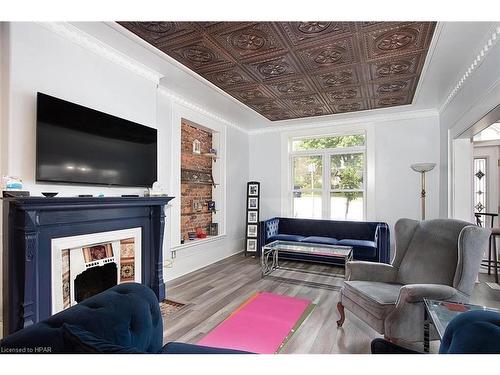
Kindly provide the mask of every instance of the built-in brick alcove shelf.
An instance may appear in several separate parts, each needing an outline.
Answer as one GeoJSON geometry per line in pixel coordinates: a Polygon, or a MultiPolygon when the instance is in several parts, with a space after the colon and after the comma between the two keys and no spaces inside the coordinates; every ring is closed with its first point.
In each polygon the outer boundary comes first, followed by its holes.
{"type": "MultiPolygon", "coordinates": [[[[67,307],[67,301],[53,304],[53,290],[64,290],[65,261],[70,255],[73,263],[78,262],[82,264],[81,268],[102,266],[109,262],[116,262],[118,270],[118,282],[138,281],[150,287],[161,301],[165,296],[165,286],[163,278],[163,268],[162,249],[165,220],[165,206],[174,197],[149,197],[53,198],[30,197],[26,198],[4,198],[4,207],[3,298],[4,336],[44,319],[61,309],[67,307]],[[106,243],[109,248],[100,249],[106,254],[98,261],[88,260],[89,249],[84,246],[106,243]],[[135,273],[136,277],[123,280],[125,274],[120,275],[120,265],[124,272],[130,271],[131,264],[138,267],[135,273]],[[80,237],[84,241],[79,245],[75,245],[80,237]],[[80,250],[70,253],[69,249],[80,250]],[[54,268],[60,271],[54,273],[54,268]]],[[[93,251],[98,252],[99,248],[94,246],[93,251]]]]}

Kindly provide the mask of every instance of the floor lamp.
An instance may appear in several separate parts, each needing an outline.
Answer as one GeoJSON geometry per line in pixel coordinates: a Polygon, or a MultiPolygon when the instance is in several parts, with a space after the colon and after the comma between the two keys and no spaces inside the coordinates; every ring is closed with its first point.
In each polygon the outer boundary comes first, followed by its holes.
{"type": "Polygon", "coordinates": [[[421,200],[422,220],[425,220],[425,199],[426,195],[425,186],[425,173],[430,171],[434,168],[436,164],[434,163],[418,163],[416,164],[412,164],[411,167],[414,171],[420,173],[421,175],[421,200]]]}

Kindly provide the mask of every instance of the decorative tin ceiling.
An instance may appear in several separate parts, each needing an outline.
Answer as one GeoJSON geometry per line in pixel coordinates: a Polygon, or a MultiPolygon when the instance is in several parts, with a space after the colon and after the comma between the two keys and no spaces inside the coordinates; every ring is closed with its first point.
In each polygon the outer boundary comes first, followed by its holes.
{"type": "Polygon", "coordinates": [[[435,27],[435,22],[326,22],[119,22],[126,28],[208,80],[232,96],[272,121],[349,112],[411,104],[435,27]]]}

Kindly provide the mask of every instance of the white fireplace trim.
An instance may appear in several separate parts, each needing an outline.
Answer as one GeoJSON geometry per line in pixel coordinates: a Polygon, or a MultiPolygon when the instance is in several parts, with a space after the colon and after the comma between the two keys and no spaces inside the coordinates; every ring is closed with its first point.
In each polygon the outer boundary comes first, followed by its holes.
{"type": "MultiPolygon", "coordinates": [[[[141,283],[142,254],[141,227],[135,228],[73,236],[57,238],[51,239],[51,269],[52,315],[63,310],[62,273],[62,251],[70,248],[70,258],[72,250],[82,249],[82,247],[91,246],[109,242],[118,241],[129,238],[134,238],[135,254],[134,253],[135,273],[134,281],[141,283]]],[[[113,248],[115,261],[119,267],[120,260],[120,249],[113,248]]],[[[74,302],[74,280],[77,275],[71,275],[71,298],[73,304],[74,302]]],[[[118,279],[120,274],[118,271],[118,279]]]]}

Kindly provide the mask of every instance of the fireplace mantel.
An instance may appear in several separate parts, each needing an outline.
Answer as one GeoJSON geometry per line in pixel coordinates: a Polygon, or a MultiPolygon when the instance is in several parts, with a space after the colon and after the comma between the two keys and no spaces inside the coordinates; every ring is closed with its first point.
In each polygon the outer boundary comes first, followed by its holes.
{"type": "Polygon", "coordinates": [[[165,218],[164,207],[174,197],[109,197],[97,198],[63,197],[59,198],[27,197],[23,198],[4,198],[4,224],[3,281],[4,335],[8,334],[44,319],[51,315],[51,239],[138,227],[142,228],[142,244],[141,248],[142,264],[141,272],[143,284],[148,285],[156,294],[160,300],[165,298],[165,285],[163,279],[163,268],[162,249],[165,218]]]}

